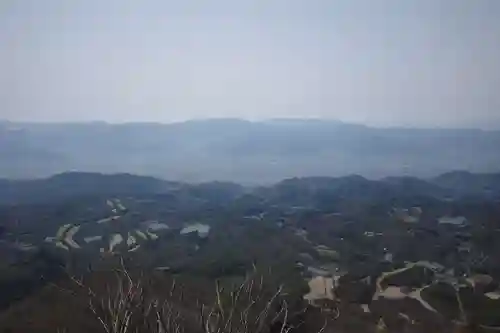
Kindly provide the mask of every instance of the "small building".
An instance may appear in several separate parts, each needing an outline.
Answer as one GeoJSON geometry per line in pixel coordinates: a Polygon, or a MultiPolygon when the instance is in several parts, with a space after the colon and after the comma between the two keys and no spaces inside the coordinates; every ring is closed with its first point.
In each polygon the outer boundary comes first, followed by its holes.
{"type": "Polygon", "coordinates": [[[384,261],[392,263],[393,261],[393,254],[391,253],[385,253],[384,256],[384,261]]]}
{"type": "Polygon", "coordinates": [[[466,218],[462,216],[454,217],[448,216],[444,216],[438,219],[439,224],[444,225],[464,226],[467,225],[467,221],[468,222],[466,218]]]}
{"type": "Polygon", "coordinates": [[[328,271],[323,269],[310,266],[310,267],[306,268],[308,269],[306,270],[312,274],[312,276],[319,277],[317,276],[326,277],[332,275],[328,271]]]}
{"type": "Polygon", "coordinates": [[[464,242],[460,244],[457,249],[459,251],[457,252],[465,253],[469,253],[471,252],[472,244],[469,242],[464,242]]]}
{"type": "Polygon", "coordinates": [[[414,210],[410,210],[402,208],[393,208],[392,214],[391,215],[399,221],[406,223],[411,223],[409,224],[418,223],[420,220],[420,214],[414,210]]]}

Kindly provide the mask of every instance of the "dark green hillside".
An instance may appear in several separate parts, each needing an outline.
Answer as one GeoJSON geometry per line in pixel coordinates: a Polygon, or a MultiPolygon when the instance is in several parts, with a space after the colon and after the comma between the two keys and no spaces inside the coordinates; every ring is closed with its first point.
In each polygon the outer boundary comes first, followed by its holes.
{"type": "MultiPolygon", "coordinates": [[[[280,285],[289,305],[303,309],[294,314],[309,328],[326,319],[328,331],[354,333],[374,331],[381,323],[393,330],[415,332],[451,332],[465,316],[457,312],[456,289],[458,285],[469,324],[497,327],[495,313],[500,295],[499,247],[500,213],[497,201],[489,194],[480,194],[474,189],[460,193],[432,181],[394,177],[376,181],[357,176],[339,178],[319,177],[289,179],[268,187],[246,187],[231,183],[217,182],[194,184],[170,182],[148,177],[78,173],[67,173],[49,178],[30,181],[8,181],[8,186],[0,186],[0,227],[2,309],[0,316],[0,331],[10,328],[15,332],[24,332],[38,326],[53,332],[56,324],[67,325],[65,318],[53,313],[63,308],[60,290],[51,287],[69,284],[68,276],[83,276],[99,280],[101,272],[108,271],[123,259],[134,275],[168,284],[174,279],[194,292],[182,307],[186,314],[196,312],[196,304],[213,300],[216,281],[227,286],[242,282],[249,273],[256,270],[266,274],[267,284],[280,285]],[[43,300],[50,300],[49,305],[42,308],[43,300]]],[[[83,309],[79,328],[94,327],[83,309]]],[[[83,298],[73,305],[73,311],[82,311],[83,298]]]]}

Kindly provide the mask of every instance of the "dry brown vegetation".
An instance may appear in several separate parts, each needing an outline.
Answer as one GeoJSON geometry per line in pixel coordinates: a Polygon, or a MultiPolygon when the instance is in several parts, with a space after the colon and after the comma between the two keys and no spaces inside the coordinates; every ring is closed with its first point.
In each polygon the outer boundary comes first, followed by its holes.
{"type": "MultiPolygon", "coordinates": [[[[189,332],[212,333],[265,333],[269,332],[284,333],[300,330],[304,323],[305,303],[288,298],[282,286],[271,286],[264,274],[260,274],[255,270],[251,272],[241,281],[232,283],[216,281],[212,292],[193,295],[194,290],[189,290],[191,295],[185,295],[186,287],[172,279],[168,282],[164,281],[160,284],[141,275],[133,276],[129,272],[122,261],[119,268],[112,270],[113,278],[98,286],[90,279],[70,277],[75,288],[68,290],[58,286],[59,290],[79,299],[80,305],[84,305],[86,312],[93,320],[96,331],[111,333],[145,332],[152,333],[180,333],[189,332]]],[[[71,327],[61,327],[61,331],[72,331],[71,327]]]]}

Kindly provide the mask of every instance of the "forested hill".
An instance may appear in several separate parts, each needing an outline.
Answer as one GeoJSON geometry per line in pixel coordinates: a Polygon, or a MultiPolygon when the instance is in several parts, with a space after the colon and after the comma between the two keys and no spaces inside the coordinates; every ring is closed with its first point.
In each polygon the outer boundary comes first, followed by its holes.
{"type": "Polygon", "coordinates": [[[454,171],[429,179],[421,179],[414,177],[389,177],[379,180],[370,180],[358,175],[339,177],[314,177],[292,178],[281,181],[273,185],[257,187],[247,187],[231,182],[209,182],[193,184],[163,180],[158,178],[125,174],[112,174],[68,172],[45,178],[29,180],[16,180],[0,179],[0,203],[46,202],[88,196],[114,196],[153,194],[186,193],[204,198],[209,197],[222,201],[250,193],[257,194],[269,199],[283,200],[292,203],[302,204],[311,199],[316,201],[319,196],[324,200],[339,198],[358,200],[375,200],[379,198],[430,197],[445,199],[464,197],[500,198],[500,174],[476,174],[460,171],[454,171]]]}
{"type": "MultiPolygon", "coordinates": [[[[221,284],[230,296],[240,282],[259,271],[269,272],[265,279],[275,288],[285,288],[287,304],[293,305],[293,314],[302,314],[295,319],[311,324],[311,328],[289,332],[303,333],[317,332],[334,311],[338,310],[338,319],[329,321],[324,332],[376,332],[381,322],[392,332],[452,332],[457,323],[464,326],[466,318],[479,327],[499,329],[500,291],[500,174],[477,174],[456,170],[434,178],[396,177],[373,180],[357,175],[341,177],[305,177],[289,178],[271,185],[250,187],[228,182],[183,183],[129,174],[109,174],[69,172],[32,180],[0,180],[0,327],[1,332],[54,332],[61,327],[67,327],[69,332],[99,332],[99,322],[87,308],[89,292],[66,277],[85,275],[85,281],[95,281],[96,286],[120,286],[116,280],[116,264],[125,265],[159,298],[170,297],[172,288],[151,289],[177,281],[182,290],[190,291],[185,303],[170,303],[188,318],[216,301],[212,287],[221,284]],[[96,325],[95,329],[88,329],[87,324],[96,325]]],[[[98,297],[109,297],[106,289],[98,297]]]]}

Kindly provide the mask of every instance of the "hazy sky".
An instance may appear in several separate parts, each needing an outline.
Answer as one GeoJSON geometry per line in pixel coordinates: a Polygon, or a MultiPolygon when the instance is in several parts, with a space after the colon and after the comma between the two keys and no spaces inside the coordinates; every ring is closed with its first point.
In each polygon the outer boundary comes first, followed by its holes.
{"type": "Polygon", "coordinates": [[[0,5],[0,118],[12,120],[65,121],[105,120],[111,122],[138,121],[158,121],[167,122],[195,118],[220,117],[239,117],[253,119],[280,117],[325,117],[374,125],[500,127],[500,0],[488,0],[185,0],[1,0],[0,5]]]}

